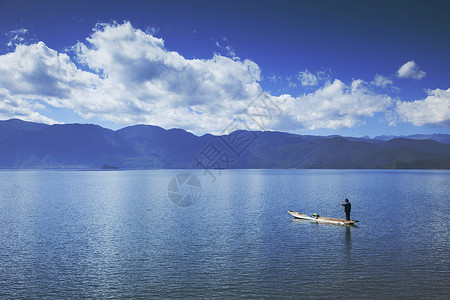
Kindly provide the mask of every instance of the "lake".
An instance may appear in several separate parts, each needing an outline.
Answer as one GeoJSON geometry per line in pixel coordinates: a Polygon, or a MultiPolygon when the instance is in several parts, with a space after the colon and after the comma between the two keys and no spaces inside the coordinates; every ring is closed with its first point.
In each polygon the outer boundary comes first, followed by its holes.
{"type": "Polygon", "coordinates": [[[445,299],[450,297],[450,171],[388,170],[226,170],[209,174],[200,170],[99,171],[0,170],[0,298],[314,298],[374,298],[445,299]],[[346,197],[352,204],[352,218],[361,221],[355,226],[341,226],[294,220],[286,211],[293,210],[309,214],[316,213],[330,217],[345,217],[340,204],[346,197]],[[179,201],[174,191],[179,185],[179,195],[189,195],[188,203],[179,201]]]}

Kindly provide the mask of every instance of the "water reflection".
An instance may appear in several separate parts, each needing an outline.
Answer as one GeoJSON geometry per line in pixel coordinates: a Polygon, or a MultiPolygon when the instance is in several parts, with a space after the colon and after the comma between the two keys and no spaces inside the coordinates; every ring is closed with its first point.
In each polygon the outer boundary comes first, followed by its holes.
{"type": "Polygon", "coordinates": [[[345,231],[345,241],[346,259],[348,260],[347,263],[350,263],[351,261],[351,255],[352,243],[352,239],[351,235],[352,235],[350,226],[346,226],[345,231]]]}
{"type": "Polygon", "coordinates": [[[346,248],[347,250],[351,250],[351,230],[349,226],[346,227],[345,236],[346,248]]]}

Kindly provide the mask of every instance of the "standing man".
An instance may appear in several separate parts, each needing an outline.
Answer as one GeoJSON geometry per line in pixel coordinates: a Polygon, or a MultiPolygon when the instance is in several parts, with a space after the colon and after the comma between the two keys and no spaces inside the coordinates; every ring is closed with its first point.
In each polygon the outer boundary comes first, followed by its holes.
{"type": "Polygon", "coordinates": [[[341,205],[345,207],[344,208],[346,215],[346,220],[351,220],[350,217],[351,208],[351,204],[348,199],[345,199],[345,203],[342,203],[341,201],[341,205]]]}

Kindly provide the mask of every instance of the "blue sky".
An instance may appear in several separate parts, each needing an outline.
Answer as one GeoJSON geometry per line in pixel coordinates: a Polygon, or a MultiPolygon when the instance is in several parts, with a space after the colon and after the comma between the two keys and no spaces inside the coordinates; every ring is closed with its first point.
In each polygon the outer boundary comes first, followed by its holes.
{"type": "Polygon", "coordinates": [[[418,133],[450,133],[450,22],[447,16],[450,6],[444,1],[89,1],[9,1],[0,1],[0,119],[19,118],[31,121],[51,123],[92,123],[114,129],[138,123],[157,125],[166,128],[180,127],[198,134],[222,132],[238,119],[245,128],[283,131],[320,135],[337,134],[350,136],[403,135],[418,133]],[[254,107],[244,110],[256,99],[263,99],[277,108],[277,113],[263,115],[264,123],[255,125],[251,114],[262,113],[254,107]]]}

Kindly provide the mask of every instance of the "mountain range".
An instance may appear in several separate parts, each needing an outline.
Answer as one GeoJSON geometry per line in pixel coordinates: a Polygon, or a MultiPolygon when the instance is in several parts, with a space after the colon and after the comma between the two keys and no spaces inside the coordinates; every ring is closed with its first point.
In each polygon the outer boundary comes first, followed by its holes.
{"type": "Polygon", "coordinates": [[[300,135],[282,132],[238,130],[227,135],[218,136],[209,134],[198,136],[181,129],[164,129],[160,127],[148,125],[138,125],[126,127],[115,131],[95,125],[85,124],[60,124],[50,125],[27,122],[17,119],[0,121],[0,168],[6,169],[39,168],[87,169],[109,169],[113,168],[128,169],[171,169],[178,168],[229,169],[318,168],[345,169],[450,169],[450,135],[446,134],[404,136],[406,137],[382,136],[371,139],[367,137],[359,138],[352,137],[300,135]]]}

